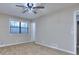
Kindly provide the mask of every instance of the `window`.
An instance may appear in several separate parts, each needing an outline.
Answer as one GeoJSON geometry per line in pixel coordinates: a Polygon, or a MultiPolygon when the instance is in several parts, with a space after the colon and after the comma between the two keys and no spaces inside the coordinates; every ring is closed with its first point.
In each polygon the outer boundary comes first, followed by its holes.
{"type": "Polygon", "coordinates": [[[21,33],[24,33],[28,32],[28,24],[23,22],[21,22],[21,33]]]}
{"type": "Polygon", "coordinates": [[[28,31],[28,26],[27,22],[22,22],[14,21],[10,21],[10,33],[27,33],[28,31]]]}
{"type": "Polygon", "coordinates": [[[15,21],[10,21],[10,32],[13,33],[19,33],[19,22],[15,21]]]}

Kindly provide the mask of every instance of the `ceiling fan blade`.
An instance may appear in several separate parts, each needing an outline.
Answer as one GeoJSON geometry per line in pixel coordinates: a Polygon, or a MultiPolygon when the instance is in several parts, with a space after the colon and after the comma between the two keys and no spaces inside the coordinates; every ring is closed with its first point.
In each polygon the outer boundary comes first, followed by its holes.
{"type": "Polygon", "coordinates": [[[35,11],[32,12],[35,14],[37,14],[37,12],[35,11]]]}
{"type": "Polygon", "coordinates": [[[33,7],[33,9],[43,9],[45,7],[43,6],[35,6],[37,7],[33,7]]]}
{"type": "Polygon", "coordinates": [[[18,7],[24,7],[26,6],[20,5],[15,5],[18,7]]]}
{"type": "Polygon", "coordinates": [[[28,11],[29,10],[25,10],[21,13],[24,13],[28,11]]]}

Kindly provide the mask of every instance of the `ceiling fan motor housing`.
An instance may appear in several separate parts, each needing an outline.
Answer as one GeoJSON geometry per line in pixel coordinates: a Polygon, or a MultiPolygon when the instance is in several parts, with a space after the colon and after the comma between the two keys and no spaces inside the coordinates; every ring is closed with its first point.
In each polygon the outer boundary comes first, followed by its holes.
{"type": "Polygon", "coordinates": [[[28,8],[31,10],[33,7],[33,3],[27,3],[28,8]]]}

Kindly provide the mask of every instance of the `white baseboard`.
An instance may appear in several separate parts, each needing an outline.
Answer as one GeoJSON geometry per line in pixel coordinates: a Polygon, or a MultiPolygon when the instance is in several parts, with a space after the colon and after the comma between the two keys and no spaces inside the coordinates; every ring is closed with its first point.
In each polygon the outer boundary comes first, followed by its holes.
{"type": "Polygon", "coordinates": [[[7,44],[0,45],[0,47],[2,47],[14,45],[25,43],[30,43],[34,41],[28,41],[26,42],[21,42],[17,43],[7,44]]]}
{"type": "Polygon", "coordinates": [[[45,44],[46,43],[35,42],[37,44],[44,46],[55,49],[65,52],[72,54],[76,55],[75,54],[75,53],[71,51],[66,50],[55,47],[45,44]]]}

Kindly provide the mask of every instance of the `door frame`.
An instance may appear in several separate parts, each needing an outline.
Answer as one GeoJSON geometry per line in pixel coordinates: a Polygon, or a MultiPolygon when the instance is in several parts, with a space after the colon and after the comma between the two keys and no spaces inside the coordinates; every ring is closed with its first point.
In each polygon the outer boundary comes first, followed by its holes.
{"type": "Polygon", "coordinates": [[[77,54],[77,21],[76,16],[78,11],[79,13],[79,10],[75,10],[77,11],[74,11],[74,18],[73,16],[74,20],[74,54],[78,55],[77,54]]]}

